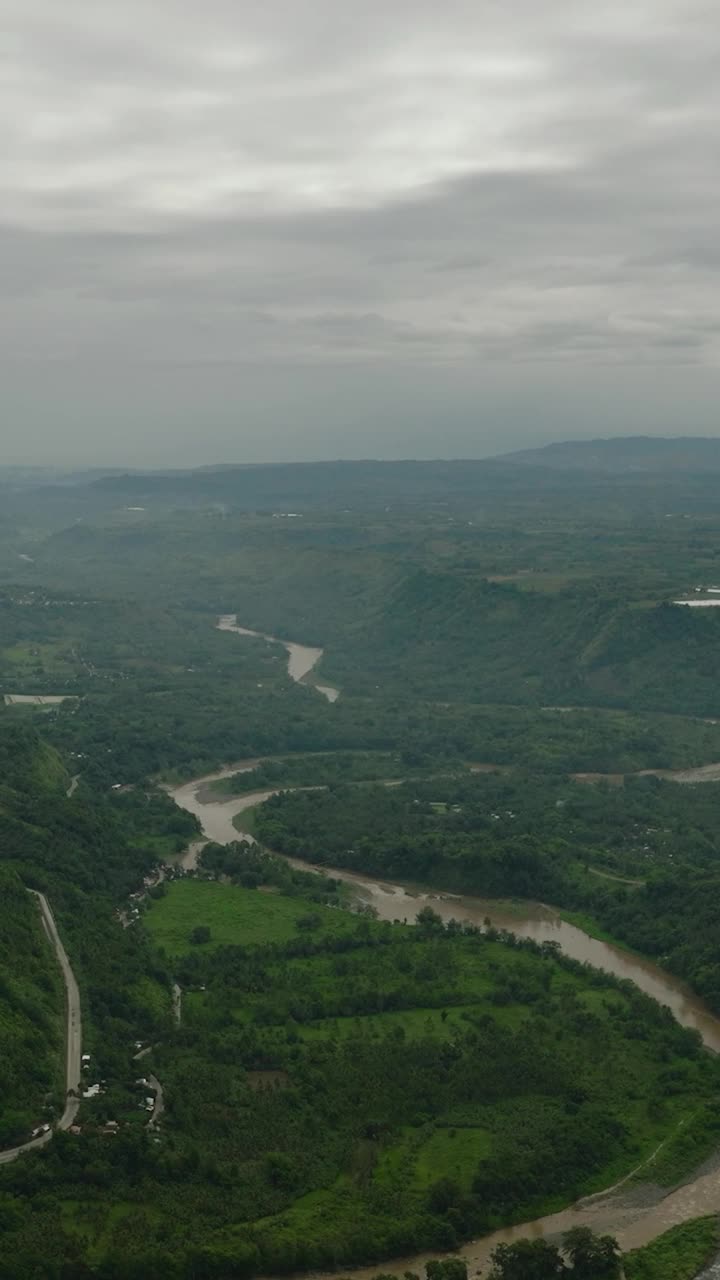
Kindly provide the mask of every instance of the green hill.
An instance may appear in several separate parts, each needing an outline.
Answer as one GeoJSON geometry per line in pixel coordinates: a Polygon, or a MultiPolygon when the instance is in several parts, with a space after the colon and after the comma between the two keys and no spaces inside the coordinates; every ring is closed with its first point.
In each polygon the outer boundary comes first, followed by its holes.
{"type": "Polygon", "coordinates": [[[44,892],[49,900],[82,993],[84,1040],[94,1049],[98,1040],[97,1068],[109,1073],[119,1054],[124,1062],[137,1035],[155,1035],[170,1013],[165,972],[130,931],[123,930],[114,915],[157,861],[196,833],[193,819],[186,821],[165,794],[144,791],[118,795],[83,787],[72,797],[66,795],[66,776],[58,754],[40,739],[32,724],[9,713],[0,717],[0,760],[5,774],[0,796],[0,1117],[4,1106],[22,1117],[12,1130],[27,1124],[30,1102],[40,1103],[50,1084],[62,1085],[62,1034],[59,1028],[52,1044],[47,1036],[47,1019],[63,1007],[62,981],[43,933],[30,888],[44,892]]]}
{"type": "Polygon", "coordinates": [[[31,1130],[44,1119],[49,1119],[48,1103],[58,1104],[62,1096],[62,1060],[64,992],[60,973],[51,947],[43,930],[37,901],[25,888],[16,875],[0,867],[0,953],[3,958],[0,976],[0,1148],[28,1138],[31,1130]]]}
{"type": "Polygon", "coordinates": [[[0,723],[0,780],[2,787],[25,792],[39,791],[44,792],[60,792],[68,786],[67,772],[58,753],[38,736],[37,732],[31,724],[15,721],[11,713],[4,716],[0,723]]]}
{"type": "Polygon", "coordinates": [[[430,698],[523,705],[598,705],[706,716],[720,713],[720,617],[715,610],[692,610],[661,601],[624,600],[599,586],[570,586],[553,594],[523,589],[512,583],[489,581],[470,572],[437,572],[419,569],[402,580],[380,609],[348,632],[348,644],[340,652],[332,648],[323,665],[323,675],[353,693],[372,693],[378,686],[430,698]]]}

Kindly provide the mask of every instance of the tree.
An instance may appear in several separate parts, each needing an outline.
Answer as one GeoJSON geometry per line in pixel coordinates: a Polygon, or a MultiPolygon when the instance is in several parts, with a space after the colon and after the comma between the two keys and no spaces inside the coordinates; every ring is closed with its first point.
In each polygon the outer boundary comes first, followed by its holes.
{"type": "Polygon", "coordinates": [[[296,929],[303,931],[313,931],[318,929],[322,923],[322,919],[320,915],[315,912],[297,918],[296,922],[296,929]]]}
{"type": "Polygon", "coordinates": [[[459,1256],[442,1260],[435,1260],[428,1262],[425,1266],[427,1280],[467,1280],[467,1265],[459,1256]]]}
{"type": "Polygon", "coordinates": [[[274,1186],[286,1189],[294,1184],[296,1176],[295,1161],[284,1152],[278,1151],[271,1151],[266,1154],[264,1164],[267,1177],[274,1186]]]}
{"type": "Polygon", "coordinates": [[[211,931],[209,926],[205,925],[199,925],[194,928],[190,935],[190,942],[194,945],[199,945],[207,943],[211,940],[211,931]]]}
{"type": "Polygon", "coordinates": [[[441,916],[428,905],[421,909],[418,913],[416,919],[416,923],[419,931],[426,934],[431,934],[441,932],[445,929],[441,916]]]}
{"type": "Polygon", "coordinates": [[[559,1251],[555,1246],[543,1239],[532,1240],[524,1238],[512,1244],[500,1244],[493,1252],[491,1258],[493,1267],[488,1280],[554,1280],[567,1272],[559,1251]]]}
{"type": "Polygon", "coordinates": [[[562,1240],[563,1249],[572,1263],[574,1280],[613,1280],[620,1275],[620,1251],[617,1241],[608,1235],[596,1236],[589,1227],[578,1226],[565,1233],[562,1240]]]}
{"type": "Polygon", "coordinates": [[[462,1199],[462,1189],[457,1182],[449,1177],[445,1176],[435,1182],[431,1187],[428,1194],[428,1206],[433,1213],[444,1214],[452,1207],[458,1205],[462,1199]]]}

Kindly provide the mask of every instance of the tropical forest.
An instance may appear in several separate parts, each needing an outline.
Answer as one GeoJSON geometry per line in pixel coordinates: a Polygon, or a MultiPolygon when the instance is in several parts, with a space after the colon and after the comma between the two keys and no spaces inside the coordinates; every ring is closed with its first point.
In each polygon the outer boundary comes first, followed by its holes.
{"type": "Polygon", "coordinates": [[[720,1254],[720,616],[720,450],[698,448],[703,464],[618,438],[597,453],[574,444],[473,463],[316,463],[138,472],[0,470],[0,1271],[1,1280],[248,1280],[275,1277],[372,1280],[695,1280],[720,1254]]]}

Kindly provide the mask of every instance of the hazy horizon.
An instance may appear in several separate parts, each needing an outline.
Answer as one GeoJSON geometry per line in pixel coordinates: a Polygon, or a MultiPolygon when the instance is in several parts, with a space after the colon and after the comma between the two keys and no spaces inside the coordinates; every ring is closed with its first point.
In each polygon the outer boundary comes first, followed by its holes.
{"type": "MultiPolygon", "coordinates": [[[[612,428],[607,409],[608,393],[601,369],[593,378],[554,380],[551,370],[537,370],[534,382],[510,388],[488,378],[484,387],[466,370],[395,370],[374,384],[366,369],[336,376],[331,386],[301,379],[279,383],[262,370],[251,371],[258,383],[251,424],[237,424],[238,369],[226,368],[214,371],[215,392],[222,388],[223,406],[215,409],[208,426],[210,391],[201,371],[185,368],[167,372],[174,390],[183,385],[182,405],[167,406],[167,391],[156,377],[124,387],[123,395],[108,400],[102,380],[86,375],[82,388],[56,381],[50,401],[53,423],[32,419],[32,402],[40,393],[33,379],[14,391],[5,380],[5,423],[11,426],[0,434],[0,463],[7,465],[154,468],[226,464],[378,459],[488,458],[496,454],[568,440],[646,435],[659,437],[718,436],[717,397],[712,370],[657,370],[652,386],[641,387],[631,371],[625,371],[624,395],[629,404],[642,400],[643,410],[612,428]],[[695,419],[687,423],[686,406],[691,394],[695,402],[695,419]],[[580,396],[585,402],[582,413],[576,408],[580,396]]],[[[41,389],[47,395],[50,379],[46,374],[41,389]]]]}
{"type": "Polygon", "coordinates": [[[201,459],[185,463],[167,461],[160,463],[125,460],[105,463],[87,458],[77,462],[59,461],[49,457],[35,461],[8,461],[0,454],[0,470],[70,472],[117,471],[137,472],[152,471],[211,470],[236,467],[295,466],[347,463],[453,463],[500,460],[527,449],[540,449],[579,443],[593,443],[631,439],[675,441],[680,440],[720,440],[720,434],[694,435],[638,433],[632,434],[615,435],[592,435],[585,437],[547,439],[514,449],[464,455],[439,452],[422,456],[407,454],[384,456],[370,453],[344,456],[320,455],[313,457],[286,456],[274,458],[262,457],[252,460],[206,456],[201,459]]]}
{"type": "Polygon", "coordinates": [[[559,439],[628,434],[716,434],[720,321],[716,211],[720,178],[715,160],[720,30],[707,0],[644,0],[628,8],[523,0],[508,8],[454,0],[339,6],[327,0],[210,0],[200,8],[183,0],[75,1],[7,0],[0,228],[2,427],[0,457],[5,463],[152,466],[353,457],[479,457],[559,439]]]}

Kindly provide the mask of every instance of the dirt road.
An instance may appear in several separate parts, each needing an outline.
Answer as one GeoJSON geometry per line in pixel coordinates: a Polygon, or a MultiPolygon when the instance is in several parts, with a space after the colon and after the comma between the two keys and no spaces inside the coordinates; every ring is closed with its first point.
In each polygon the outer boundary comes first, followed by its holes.
{"type": "Polygon", "coordinates": [[[153,1112],[148,1125],[150,1129],[156,1128],[164,1111],[164,1091],[161,1083],[155,1075],[151,1074],[148,1078],[148,1084],[155,1096],[155,1104],[153,1112]]]}

